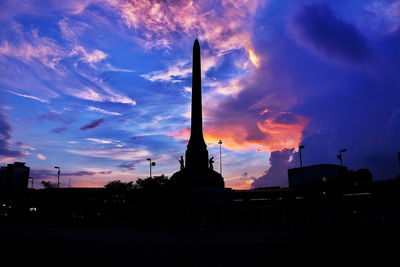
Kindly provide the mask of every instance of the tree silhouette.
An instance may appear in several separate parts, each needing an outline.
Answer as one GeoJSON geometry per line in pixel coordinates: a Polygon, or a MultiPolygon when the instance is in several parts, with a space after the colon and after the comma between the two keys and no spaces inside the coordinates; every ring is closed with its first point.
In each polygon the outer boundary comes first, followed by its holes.
{"type": "Polygon", "coordinates": [[[133,181],[127,182],[123,182],[119,180],[114,180],[109,182],[105,185],[105,189],[110,191],[119,192],[127,192],[132,190],[133,188],[133,181]]]}
{"type": "Polygon", "coordinates": [[[57,186],[57,184],[53,183],[52,183],[49,181],[41,181],[41,185],[46,189],[50,189],[58,187],[57,186]]]}
{"type": "Polygon", "coordinates": [[[169,181],[168,177],[163,174],[160,176],[156,176],[149,178],[151,177],[144,179],[137,179],[134,186],[133,187],[138,190],[145,191],[150,191],[162,188],[167,186],[168,185],[170,180],[169,181]]]}

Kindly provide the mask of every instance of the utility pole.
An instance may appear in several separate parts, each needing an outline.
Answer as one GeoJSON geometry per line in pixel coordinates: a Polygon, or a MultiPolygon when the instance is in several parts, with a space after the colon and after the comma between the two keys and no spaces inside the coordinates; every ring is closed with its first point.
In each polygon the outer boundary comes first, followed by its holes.
{"type": "Polygon", "coordinates": [[[222,142],[220,139],[218,143],[220,146],[220,173],[222,177],[222,157],[221,148],[222,142]]]}
{"type": "Polygon", "coordinates": [[[302,162],[302,156],[301,151],[304,147],[304,145],[300,145],[299,148],[300,165],[301,177],[302,183],[304,183],[303,169],[302,162]]]}
{"type": "Polygon", "coordinates": [[[57,188],[59,188],[60,184],[60,167],[56,166],[54,168],[58,169],[58,177],[57,188]]]}

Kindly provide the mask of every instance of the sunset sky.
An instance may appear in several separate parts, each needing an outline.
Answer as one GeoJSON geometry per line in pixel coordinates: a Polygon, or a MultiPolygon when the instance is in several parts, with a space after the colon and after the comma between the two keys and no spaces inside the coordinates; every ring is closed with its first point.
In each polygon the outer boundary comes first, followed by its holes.
{"type": "Polygon", "coordinates": [[[223,141],[222,150],[223,174],[227,187],[248,188],[260,186],[287,186],[287,168],[299,166],[298,145],[303,144],[303,165],[323,163],[338,164],[337,153],[344,148],[343,163],[350,169],[369,168],[375,180],[393,178],[400,170],[397,154],[400,149],[400,1],[340,0],[336,1],[232,0],[179,1],[89,0],[52,1],[30,0],[1,0],[0,5],[0,160],[2,165],[16,161],[27,162],[38,189],[42,180],[56,181],[56,165],[61,167],[61,186],[102,186],[109,181],[117,179],[127,181],[149,176],[148,156],[157,163],[152,173],[170,175],[179,170],[178,158],[185,153],[190,126],[192,44],[197,37],[200,41],[202,61],[203,111],[204,133],[210,156],[215,157],[215,169],[219,172],[219,138],[223,141]]]}

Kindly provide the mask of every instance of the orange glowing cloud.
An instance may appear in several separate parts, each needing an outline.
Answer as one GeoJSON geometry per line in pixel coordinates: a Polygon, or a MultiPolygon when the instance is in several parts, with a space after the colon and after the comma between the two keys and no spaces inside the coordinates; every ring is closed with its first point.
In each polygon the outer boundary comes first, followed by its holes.
{"type": "Polygon", "coordinates": [[[260,115],[264,115],[266,113],[270,111],[267,109],[266,109],[264,110],[260,113],[260,115]]]}
{"type": "MultiPolygon", "coordinates": [[[[308,120],[303,117],[289,113],[281,113],[277,117],[259,121],[255,120],[255,117],[247,116],[239,117],[219,123],[205,125],[204,130],[204,137],[206,142],[217,144],[219,140],[223,140],[223,146],[228,149],[237,151],[242,150],[252,150],[261,151],[265,150],[270,151],[282,150],[286,148],[292,148],[297,147],[302,137],[302,132],[306,125],[308,120]],[[291,121],[282,121],[279,116],[289,114],[291,115],[291,121]]],[[[186,128],[172,135],[175,138],[188,140],[190,135],[190,129],[186,128]]]]}

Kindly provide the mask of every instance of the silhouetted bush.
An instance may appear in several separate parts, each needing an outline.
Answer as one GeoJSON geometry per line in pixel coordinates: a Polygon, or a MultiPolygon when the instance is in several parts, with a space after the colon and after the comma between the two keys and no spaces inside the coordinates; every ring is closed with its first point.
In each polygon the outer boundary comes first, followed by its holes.
{"type": "Polygon", "coordinates": [[[46,189],[56,188],[57,186],[57,184],[53,183],[52,183],[49,181],[41,181],[41,185],[46,189]]]}

